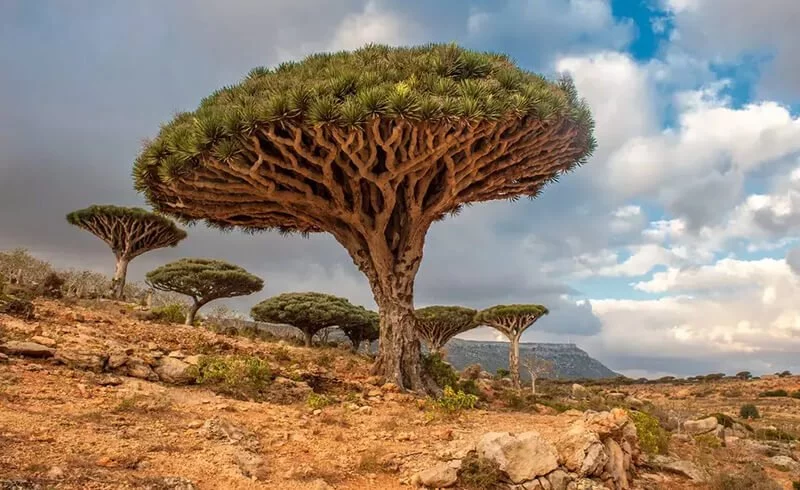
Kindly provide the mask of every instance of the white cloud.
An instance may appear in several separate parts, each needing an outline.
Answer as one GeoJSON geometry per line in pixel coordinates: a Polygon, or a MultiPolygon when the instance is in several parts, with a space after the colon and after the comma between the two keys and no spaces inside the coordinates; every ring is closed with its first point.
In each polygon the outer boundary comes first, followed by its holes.
{"type": "Polygon", "coordinates": [[[764,0],[756,2],[749,0],[663,0],[665,7],[671,11],[675,30],[672,35],[673,43],[694,54],[708,59],[733,63],[746,56],[754,56],[766,59],[764,76],[759,84],[761,93],[770,96],[785,96],[797,100],[797,88],[800,84],[800,54],[796,48],[800,43],[800,31],[796,27],[796,19],[800,18],[800,2],[793,0],[764,0]]]}
{"type": "Polygon", "coordinates": [[[350,50],[359,48],[368,43],[376,43],[394,45],[405,44],[419,32],[417,26],[409,19],[402,18],[391,12],[380,9],[376,1],[370,0],[365,6],[362,12],[350,14],[342,20],[330,44],[330,50],[350,50]]]}

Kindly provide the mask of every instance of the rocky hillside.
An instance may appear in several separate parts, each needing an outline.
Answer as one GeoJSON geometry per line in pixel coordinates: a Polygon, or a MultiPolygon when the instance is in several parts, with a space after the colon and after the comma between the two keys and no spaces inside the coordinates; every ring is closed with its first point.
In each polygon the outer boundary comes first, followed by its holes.
{"type": "MultiPolygon", "coordinates": [[[[520,359],[523,360],[534,351],[538,357],[552,361],[554,365],[556,377],[570,379],[595,379],[613,377],[617,374],[573,344],[539,343],[521,343],[520,348],[520,359]]],[[[480,364],[484,370],[493,373],[499,368],[508,368],[508,342],[469,341],[458,339],[452,339],[445,347],[448,361],[459,370],[471,364],[480,364]]],[[[524,370],[521,374],[523,378],[528,378],[524,370]]]]}

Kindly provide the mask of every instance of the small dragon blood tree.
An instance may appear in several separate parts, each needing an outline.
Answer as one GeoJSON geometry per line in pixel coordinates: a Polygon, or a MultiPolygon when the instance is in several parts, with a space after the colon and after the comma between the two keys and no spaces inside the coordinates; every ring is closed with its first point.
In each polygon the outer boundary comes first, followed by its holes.
{"type": "Polygon", "coordinates": [[[117,299],[123,298],[128,265],[133,258],[152,250],[165,247],[173,247],[187,236],[186,232],[176,226],[171,220],[140,208],[133,208],[108,205],[93,205],[89,207],[69,213],[66,218],[69,223],[92,233],[110,246],[116,258],[116,265],[112,283],[112,296],[117,299]]]}
{"type": "Polygon", "coordinates": [[[241,83],[215,91],[194,111],[176,115],[143,149],[134,165],[135,186],[157,210],[185,221],[202,220],[219,227],[303,233],[329,232],[347,251],[369,282],[380,314],[380,350],[373,371],[406,389],[426,391],[435,387],[422,368],[419,340],[414,327],[413,285],[422,258],[425,236],[432,223],[458,211],[468,203],[539,195],[543,187],[587,160],[595,146],[592,115],[567,78],[553,81],[517,68],[506,55],[468,51],[452,44],[394,48],[371,44],[356,51],[312,55],[300,62],[284,63],[273,69],[256,68],[241,83]]]}
{"type": "Polygon", "coordinates": [[[480,325],[487,325],[503,333],[509,340],[511,344],[509,350],[509,369],[515,389],[520,387],[519,362],[519,344],[522,333],[535,323],[538,319],[550,312],[545,306],[534,304],[512,304],[510,305],[498,305],[480,311],[476,316],[476,322],[480,325]]]}
{"type": "Polygon", "coordinates": [[[179,293],[192,297],[192,303],[187,312],[185,324],[192,325],[198,310],[207,303],[217,299],[247,295],[260,291],[264,284],[263,280],[240,267],[220,260],[196,258],[184,258],[157,268],[146,274],[146,283],[151,287],[158,290],[179,293]]]}
{"type": "Polygon", "coordinates": [[[475,318],[476,310],[458,306],[430,306],[416,310],[416,326],[419,334],[428,345],[431,352],[439,352],[444,345],[453,337],[458,334],[476,328],[475,318]]]}

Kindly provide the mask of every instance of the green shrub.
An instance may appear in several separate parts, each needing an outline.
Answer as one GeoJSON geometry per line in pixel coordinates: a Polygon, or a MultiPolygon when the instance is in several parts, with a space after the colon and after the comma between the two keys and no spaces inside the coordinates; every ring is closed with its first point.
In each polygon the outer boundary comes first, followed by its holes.
{"type": "Polygon", "coordinates": [[[203,385],[207,385],[215,391],[238,398],[259,400],[263,398],[273,379],[273,375],[267,362],[256,357],[248,356],[202,356],[196,368],[196,383],[203,385]]]}
{"type": "Polygon", "coordinates": [[[496,371],[496,377],[497,379],[501,379],[506,378],[510,376],[510,372],[508,369],[502,368],[498,368],[496,371]]]}
{"type": "Polygon", "coordinates": [[[743,404],[740,409],[740,417],[744,419],[757,419],[761,417],[757,408],[754,404],[743,404]]]}
{"type": "Polygon", "coordinates": [[[800,481],[794,481],[793,483],[792,481],[792,486],[793,490],[800,490],[800,481]]]}
{"type": "Polygon", "coordinates": [[[450,387],[457,387],[459,378],[457,373],[449,363],[445,362],[441,354],[436,352],[423,356],[423,368],[433,379],[439,387],[443,388],[450,387]]]}
{"type": "Polygon", "coordinates": [[[710,433],[708,434],[701,434],[694,437],[695,443],[700,447],[714,449],[720,448],[722,446],[722,442],[720,440],[716,435],[710,433]]]}
{"type": "Polygon", "coordinates": [[[9,295],[0,295],[0,313],[5,314],[27,320],[33,319],[35,315],[35,309],[33,304],[30,300],[9,295]]]}
{"type": "Polygon", "coordinates": [[[755,438],[763,440],[784,441],[793,441],[798,440],[796,436],[790,433],[778,428],[762,428],[755,430],[755,438]]]}
{"type": "Polygon", "coordinates": [[[469,490],[491,490],[501,488],[503,478],[503,474],[496,462],[480,457],[475,453],[469,453],[463,460],[458,474],[459,488],[463,488],[469,490]]]}
{"type": "Polygon", "coordinates": [[[321,409],[332,404],[333,400],[329,397],[323,394],[318,394],[311,392],[306,399],[306,403],[309,408],[313,410],[321,409]]]}
{"type": "Polygon", "coordinates": [[[644,412],[636,411],[631,411],[629,414],[637,430],[641,449],[649,454],[667,454],[669,443],[669,435],[661,426],[656,418],[644,412]]]}
{"type": "Polygon", "coordinates": [[[790,396],[791,398],[800,399],[800,390],[795,391],[791,392],[790,396]]]}
{"type": "Polygon", "coordinates": [[[156,321],[167,323],[184,323],[186,319],[187,309],[187,305],[180,303],[172,303],[151,310],[151,317],[156,321]]]}
{"type": "Polygon", "coordinates": [[[456,391],[450,386],[446,386],[441,396],[428,402],[429,408],[438,413],[448,415],[456,415],[465,410],[473,409],[478,400],[477,396],[465,393],[462,391],[456,391]]]}
{"type": "Polygon", "coordinates": [[[788,396],[788,392],[786,390],[782,389],[778,389],[774,390],[771,390],[765,391],[759,394],[759,397],[786,397],[788,396]]]}

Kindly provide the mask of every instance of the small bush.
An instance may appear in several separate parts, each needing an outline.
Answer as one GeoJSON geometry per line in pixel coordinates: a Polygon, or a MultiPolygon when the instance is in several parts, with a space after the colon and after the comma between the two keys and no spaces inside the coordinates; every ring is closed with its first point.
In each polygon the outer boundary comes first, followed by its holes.
{"type": "Polygon", "coordinates": [[[761,417],[757,408],[754,404],[743,404],[740,409],[740,417],[745,420],[750,419],[757,419],[761,417]]]}
{"type": "Polygon", "coordinates": [[[154,308],[151,312],[151,317],[156,321],[167,323],[184,323],[186,319],[187,309],[186,305],[181,303],[171,303],[158,308],[154,308]]]}
{"type": "Polygon", "coordinates": [[[712,490],[781,490],[781,486],[767,475],[763,468],[751,463],[747,465],[743,471],[737,474],[731,474],[727,472],[718,474],[711,483],[712,490]]]}
{"type": "Polygon", "coordinates": [[[796,436],[781,429],[777,428],[764,428],[760,429],[755,429],[755,439],[778,441],[786,441],[788,442],[797,440],[796,436]]]}
{"type": "Polygon", "coordinates": [[[800,399],[800,390],[796,391],[791,392],[790,396],[791,398],[800,399]]]}
{"type": "Polygon", "coordinates": [[[203,356],[196,367],[196,383],[203,385],[208,385],[215,391],[238,398],[259,400],[264,396],[273,379],[271,370],[266,362],[256,357],[246,356],[234,356],[230,357],[218,356],[203,356]]]}
{"type": "Polygon", "coordinates": [[[477,364],[472,364],[464,368],[461,374],[461,377],[466,380],[477,380],[480,376],[482,369],[481,365],[476,363],[477,364]]]}
{"type": "Polygon", "coordinates": [[[434,399],[429,399],[427,403],[429,417],[434,418],[438,415],[446,418],[456,416],[466,410],[473,409],[478,400],[477,396],[465,393],[462,391],[456,391],[450,386],[446,386],[441,397],[434,399]]]}
{"type": "Polygon", "coordinates": [[[630,411],[630,416],[633,421],[637,431],[642,450],[649,454],[667,454],[669,443],[669,435],[661,426],[656,418],[644,412],[636,411],[630,411]]]}
{"type": "Polygon", "coordinates": [[[774,390],[771,390],[765,391],[759,394],[759,397],[786,397],[788,396],[788,392],[786,390],[782,389],[778,389],[774,390]]]}
{"type": "Polygon", "coordinates": [[[33,319],[35,315],[35,309],[33,304],[30,300],[13,296],[6,296],[0,295],[0,313],[5,314],[27,320],[33,319]]]}
{"type": "Polygon", "coordinates": [[[479,457],[476,453],[469,453],[462,461],[458,476],[460,487],[469,490],[492,490],[502,488],[503,474],[498,465],[494,462],[488,459],[479,457]]]}
{"type": "Polygon", "coordinates": [[[423,357],[423,366],[426,372],[431,376],[438,386],[442,388],[451,387],[456,387],[458,382],[458,375],[451,365],[445,361],[440,353],[431,353],[423,357]]]}
{"type": "Polygon", "coordinates": [[[698,446],[711,449],[716,449],[722,447],[722,443],[719,438],[712,434],[702,434],[694,437],[695,442],[698,446]]]}
{"type": "Polygon", "coordinates": [[[44,278],[41,284],[38,285],[37,290],[38,294],[44,297],[54,299],[60,299],[63,295],[62,290],[65,280],[60,275],[53,271],[50,271],[44,278]]]}
{"type": "Polygon", "coordinates": [[[792,486],[793,490],[800,490],[800,481],[794,481],[793,483],[792,481],[792,486]]]}
{"type": "Polygon", "coordinates": [[[782,378],[784,377],[788,377],[792,376],[792,373],[789,371],[788,370],[778,373],[777,374],[778,376],[782,378]]]}
{"type": "Polygon", "coordinates": [[[510,372],[508,369],[502,368],[498,368],[496,372],[496,377],[497,379],[501,379],[506,378],[510,376],[510,372]]]}
{"type": "Polygon", "coordinates": [[[276,361],[283,362],[288,362],[292,360],[289,350],[287,347],[281,345],[276,348],[273,352],[274,358],[275,356],[276,361]]]}
{"type": "Polygon", "coordinates": [[[333,400],[327,396],[323,394],[318,394],[311,392],[306,399],[306,403],[309,408],[313,410],[321,409],[332,404],[333,400]]]}
{"type": "Polygon", "coordinates": [[[319,366],[326,368],[330,368],[333,364],[334,358],[330,354],[326,352],[327,353],[323,353],[317,357],[316,362],[319,366]]]}

